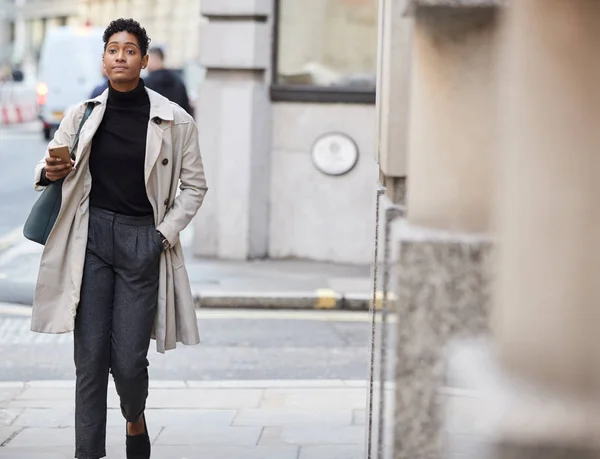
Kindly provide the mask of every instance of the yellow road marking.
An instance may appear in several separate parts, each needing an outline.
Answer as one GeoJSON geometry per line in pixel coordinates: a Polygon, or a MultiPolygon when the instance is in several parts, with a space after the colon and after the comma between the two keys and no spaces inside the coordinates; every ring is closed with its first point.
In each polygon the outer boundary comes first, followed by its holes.
{"type": "Polygon", "coordinates": [[[316,291],[318,298],[315,305],[315,309],[335,309],[337,305],[337,299],[338,299],[336,294],[333,290],[329,289],[319,289],[316,291]]]}
{"type": "MultiPolygon", "coordinates": [[[[376,294],[375,309],[380,310],[382,309],[383,305],[383,301],[384,297],[383,292],[379,291],[376,294]]],[[[388,292],[387,296],[388,304],[388,308],[392,308],[393,304],[392,303],[397,300],[397,296],[392,292],[388,292]]]]}

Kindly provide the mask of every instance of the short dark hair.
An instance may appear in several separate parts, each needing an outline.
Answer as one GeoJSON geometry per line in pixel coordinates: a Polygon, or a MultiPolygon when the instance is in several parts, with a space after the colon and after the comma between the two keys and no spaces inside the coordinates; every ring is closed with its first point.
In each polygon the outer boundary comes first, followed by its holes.
{"type": "Polygon", "coordinates": [[[157,56],[162,60],[164,60],[164,51],[159,47],[151,47],[148,52],[149,54],[153,54],[157,56]]]}
{"type": "Polygon", "coordinates": [[[135,36],[138,42],[142,56],[146,55],[150,44],[150,40],[145,29],[138,22],[133,19],[128,19],[120,18],[111,22],[105,30],[103,36],[104,47],[105,51],[110,38],[115,34],[121,32],[128,32],[135,36]]]}

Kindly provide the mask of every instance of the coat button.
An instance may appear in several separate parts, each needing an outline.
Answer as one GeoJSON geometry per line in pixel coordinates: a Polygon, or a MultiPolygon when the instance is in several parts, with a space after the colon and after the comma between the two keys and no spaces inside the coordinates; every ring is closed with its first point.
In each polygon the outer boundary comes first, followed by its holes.
{"type": "Polygon", "coordinates": [[[162,160],[162,165],[165,165],[165,167],[168,163],[169,162],[167,158],[166,158],[162,160]]]}
{"type": "Polygon", "coordinates": [[[164,205],[167,206],[168,206],[169,202],[169,200],[167,199],[164,200],[164,205]]]}
{"type": "Polygon", "coordinates": [[[156,117],[153,120],[155,124],[160,125],[162,121],[160,118],[156,117]]]}

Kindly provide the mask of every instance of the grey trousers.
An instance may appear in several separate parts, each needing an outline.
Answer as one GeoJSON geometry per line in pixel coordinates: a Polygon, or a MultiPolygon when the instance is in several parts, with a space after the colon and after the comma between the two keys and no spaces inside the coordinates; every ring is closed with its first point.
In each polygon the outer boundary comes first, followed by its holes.
{"type": "Polygon", "coordinates": [[[154,225],[153,217],[130,217],[91,207],[88,237],[80,302],[77,311],[74,334],[74,358],[76,370],[76,397],[75,420],[76,459],[98,459],[106,456],[107,391],[109,371],[112,373],[120,400],[121,411],[126,420],[132,422],[137,421],[144,410],[148,391],[148,362],[147,357],[158,299],[159,263],[162,246],[154,225]]]}

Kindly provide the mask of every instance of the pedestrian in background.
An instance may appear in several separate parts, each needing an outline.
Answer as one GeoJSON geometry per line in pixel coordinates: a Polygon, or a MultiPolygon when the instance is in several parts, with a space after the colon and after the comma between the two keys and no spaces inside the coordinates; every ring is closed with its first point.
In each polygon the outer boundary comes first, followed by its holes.
{"type": "Polygon", "coordinates": [[[148,76],[145,79],[145,84],[150,88],[172,101],[176,103],[185,110],[193,117],[193,112],[185,86],[180,77],[172,70],[165,68],[164,61],[165,57],[162,49],[156,47],[149,50],[148,76]]]}
{"type": "Polygon", "coordinates": [[[109,81],[108,76],[104,67],[103,65],[101,70],[104,79],[103,82],[94,88],[90,96],[90,98],[95,98],[101,94],[107,89],[109,85],[109,81]]]}
{"type": "Polygon", "coordinates": [[[148,352],[151,338],[155,339],[160,353],[175,348],[177,341],[191,346],[199,342],[196,315],[179,236],[198,211],[207,191],[195,122],[183,109],[146,87],[140,77],[141,71],[147,66],[149,39],[144,28],[133,19],[118,19],[110,24],[104,33],[104,50],[102,61],[109,80],[108,89],[95,99],[80,104],[66,114],[50,146],[71,146],[87,106],[92,103],[94,107],[82,130],[76,152],[76,161],[66,164],[46,155],[36,168],[35,186],[40,189],[51,182],[64,178],[60,213],[44,247],[33,304],[32,331],[44,333],[64,333],[74,330],[74,358],[76,370],[75,457],[81,459],[98,459],[106,456],[107,389],[109,372],[113,374],[126,426],[126,457],[130,459],[148,459],[151,447],[144,413],[148,391],[148,352]]]}

